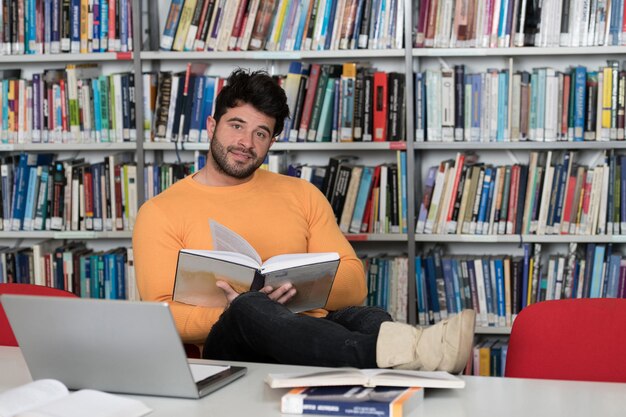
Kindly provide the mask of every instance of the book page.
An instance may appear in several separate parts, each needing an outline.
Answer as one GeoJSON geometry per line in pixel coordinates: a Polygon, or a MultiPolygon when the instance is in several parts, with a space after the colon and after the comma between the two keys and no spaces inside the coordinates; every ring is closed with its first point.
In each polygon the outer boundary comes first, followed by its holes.
{"type": "Polygon", "coordinates": [[[219,251],[227,251],[240,253],[254,259],[259,267],[262,263],[261,257],[251,245],[242,237],[235,232],[223,225],[212,219],[209,220],[213,243],[213,249],[219,251]]]}
{"type": "Polygon", "coordinates": [[[284,269],[300,266],[335,261],[339,260],[339,254],[336,252],[323,252],[321,253],[301,253],[276,255],[266,260],[261,268],[261,272],[265,274],[284,269]]]}
{"type": "Polygon", "coordinates": [[[65,385],[59,381],[50,379],[42,379],[14,388],[8,390],[4,392],[0,393],[0,417],[9,417],[54,400],[67,396],[69,392],[65,385]]]}
{"type": "Polygon", "coordinates": [[[230,366],[209,365],[201,364],[196,364],[190,363],[189,365],[194,381],[198,382],[210,377],[230,368],[230,366]]]}
{"type": "Polygon", "coordinates": [[[340,369],[324,371],[299,373],[289,373],[281,374],[271,373],[266,377],[265,382],[272,388],[304,387],[305,386],[322,386],[345,385],[363,385],[367,382],[367,378],[359,369],[346,368],[340,369]]]}
{"type": "Polygon", "coordinates": [[[63,397],[54,401],[26,412],[26,413],[14,417],[113,417],[140,417],[153,411],[141,401],[99,391],[94,390],[84,389],[63,397]]]}

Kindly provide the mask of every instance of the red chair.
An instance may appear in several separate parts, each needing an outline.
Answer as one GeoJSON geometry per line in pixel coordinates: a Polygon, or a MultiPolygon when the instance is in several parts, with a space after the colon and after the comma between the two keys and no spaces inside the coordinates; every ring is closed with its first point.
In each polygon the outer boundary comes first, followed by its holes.
{"type": "Polygon", "coordinates": [[[512,328],[508,349],[505,372],[506,377],[572,380],[615,382],[626,382],[626,299],[568,299],[542,302],[525,307],[517,317],[512,328]]]}
{"type": "MultiPolygon", "coordinates": [[[[70,292],[54,288],[44,286],[28,284],[4,283],[0,285],[0,294],[16,294],[35,295],[50,296],[73,297],[77,297],[76,295],[70,292]]],[[[0,301],[0,346],[18,346],[17,340],[16,340],[0,301]]]]}

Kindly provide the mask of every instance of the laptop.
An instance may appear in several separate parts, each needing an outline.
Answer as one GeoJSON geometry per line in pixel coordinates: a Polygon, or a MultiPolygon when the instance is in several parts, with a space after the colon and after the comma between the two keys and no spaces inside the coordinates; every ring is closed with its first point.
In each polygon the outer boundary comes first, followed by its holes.
{"type": "Polygon", "coordinates": [[[0,299],[33,379],[51,378],[61,381],[70,389],[82,389],[87,388],[120,393],[190,398],[200,398],[220,388],[245,374],[246,367],[199,364],[189,364],[167,303],[125,301],[17,295],[4,294],[0,299]]]}

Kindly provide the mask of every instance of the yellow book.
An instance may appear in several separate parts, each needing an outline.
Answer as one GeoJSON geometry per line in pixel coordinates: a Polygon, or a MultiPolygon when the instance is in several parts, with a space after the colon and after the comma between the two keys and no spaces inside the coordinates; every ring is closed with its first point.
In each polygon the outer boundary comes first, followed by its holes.
{"type": "Polygon", "coordinates": [[[176,51],[183,51],[185,42],[187,35],[191,22],[196,3],[196,0],[185,0],[185,2],[180,16],[179,23],[173,45],[172,49],[176,51]]]}
{"type": "Polygon", "coordinates": [[[89,0],[81,0],[80,7],[80,53],[86,53],[90,52],[88,46],[89,16],[89,0]]]}
{"type": "Polygon", "coordinates": [[[276,50],[280,42],[280,35],[281,35],[287,9],[289,5],[289,0],[281,0],[277,10],[272,29],[270,38],[268,40],[267,46],[266,50],[276,50]]]}
{"type": "Polygon", "coordinates": [[[602,102],[602,124],[601,139],[605,139],[608,140],[611,126],[612,104],[612,67],[604,67],[603,70],[602,102]]]}

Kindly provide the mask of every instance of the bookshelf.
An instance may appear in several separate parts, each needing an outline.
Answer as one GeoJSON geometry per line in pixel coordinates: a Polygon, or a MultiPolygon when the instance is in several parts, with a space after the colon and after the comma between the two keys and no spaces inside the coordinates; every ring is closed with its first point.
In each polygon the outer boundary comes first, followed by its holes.
{"type": "MultiPolygon", "coordinates": [[[[528,61],[553,63],[560,66],[589,58],[600,62],[604,57],[618,59],[626,55],[626,46],[478,48],[421,48],[302,51],[176,52],[158,50],[161,28],[158,18],[169,5],[169,0],[153,1],[132,0],[133,14],[133,52],[39,55],[2,55],[1,66],[41,65],[97,62],[112,66],[129,65],[135,76],[135,102],[140,104],[144,89],[142,71],[177,68],[181,70],[186,62],[207,62],[218,71],[225,72],[234,66],[265,67],[273,73],[284,73],[290,61],[337,63],[352,61],[387,65],[407,75],[438,65],[441,60],[467,61],[469,65],[477,63],[481,66],[494,65],[499,68],[513,68],[528,61]]],[[[271,150],[298,154],[300,159],[325,159],[336,154],[356,153],[365,161],[392,159],[396,150],[407,150],[407,213],[416,213],[422,192],[423,180],[428,163],[436,158],[440,160],[457,152],[474,151],[481,154],[507,154],[516,152],[577,150],[590,153],[614,149],[626,149],[626,141],[593,142],[418,142],[415,137],[414,78],[408,75],[405,80],[406,138],[401,142],[307,143],[276,143],[271,150]]],[[[389,234],[348,234],[347,238],[361,251],[366,252],[389,246],[391,252],[404,253],[411,259],[424,248],[437,243],[450,246],[477,247],[488,251],[501,244],[513,249],[523,243],[543,243],[549,245],[562,245],[574,241],[579,243],[626,244],[626,235],[581,236],[577,235],[424,235],[415,233],[415,218],[411,214],[407,218],[407,233],[389,234]]],[[[141,205],[144,194],[144,168],[148,160],[161,161],[164,153],[203,151],[208,149],[207,143],[146,142],[139,140],[132,143],[63,144],[22,144],[0,145],[0,152],[86,152],[98,155],[122,151],[134,151],[137,168],[137,206],[141,205]]],[[[0,232],[0,239],[88,239],[94,242],[116,240],[129,242],[131,231],[114,232],[0,232]]],[[[413,45],[413,1],[405,0],[402,4],[404,8],[404,45],[413,45]]],[[[415,324],[417,316],[414,279],[408,279],[408,320],[415,324]]],[[[143,138],[143,105],[136,106],[137,138],[143,138]]],[[[507,334],[510,328],[491,327],[478,329],[480,334],[507,334]]],[[[408,277],[415,277],[415,264],[408,262],[408,277]]]]}

